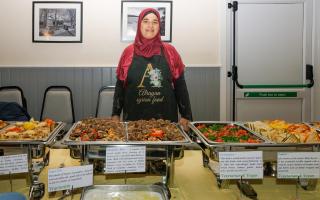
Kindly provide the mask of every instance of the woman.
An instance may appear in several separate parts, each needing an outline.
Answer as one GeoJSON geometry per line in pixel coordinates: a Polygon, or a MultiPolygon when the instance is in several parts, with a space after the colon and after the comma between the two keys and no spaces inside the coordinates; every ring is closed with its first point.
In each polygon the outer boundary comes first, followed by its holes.
{"type": "Polygon", "coordinates": [[[120,115],[123,108],[123,119],[127,121],[143,119],[147,120],[152,118],[159,119],[166,119],[174,122],[178,122],[178,107],[181,115],[179,123],[186,129],[188,129],[188,123],[192,118],[191,108],[187,89],[184,77],[184,65],[176,49],[172,45],[161,42],[160,29],[160,17],[157,10],[149,8],[142,11],[139,16],[138,21],[137,32],[134,43],[128,46],[123,52],[118,65],[117,72],[117,80],[114,97],[112,116],[113,120],[120,120],[120,115]]]}

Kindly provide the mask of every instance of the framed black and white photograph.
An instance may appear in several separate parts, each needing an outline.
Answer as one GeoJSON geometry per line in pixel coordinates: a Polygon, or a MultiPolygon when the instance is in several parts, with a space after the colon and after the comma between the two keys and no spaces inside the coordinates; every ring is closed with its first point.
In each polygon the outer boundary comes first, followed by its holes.
{"type": "Polygon", "coordinates": [[[159,11],[160,15],[160,31],[162,41],[171,42],[172,24],[172,1],[122,1],[121,14],[121,41],[133,41],[135,37],[137,28],[138,17],[141,11],[146,8],[153,8],[159,11]]]}
{"type": "Polygon", "coordinates": [[[33,32],[32,36],[33,42],[48,42],[61,43],[59,42],[68,43],[82,43],[82,13],[83,9],[82,6],[82,2],[68,1],[33,1],[33,32]]]}

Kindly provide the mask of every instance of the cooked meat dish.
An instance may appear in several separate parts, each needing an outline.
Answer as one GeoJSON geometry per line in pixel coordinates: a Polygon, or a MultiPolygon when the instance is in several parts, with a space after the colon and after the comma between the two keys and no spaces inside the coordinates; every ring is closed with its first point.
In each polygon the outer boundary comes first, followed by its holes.
{"type": "Polygon", "coordinates": [[[87,141],[125,141],[125,131],[124,127],[122,123],[113,121],[109,119],[95,118],[89,118],[78,122],[76,126],[72,131],[69,138],[72,140],[87,141]]]}
{"type": "Polygon", "coordinates": [[[160,119],[156,120],[154,119],[150,119],[152,120],[146,120],[130,121],[128,124],[128,140],[131,141],[180,141],[184,139],[184,137],[176,125],[167,120],[160,119]]]}

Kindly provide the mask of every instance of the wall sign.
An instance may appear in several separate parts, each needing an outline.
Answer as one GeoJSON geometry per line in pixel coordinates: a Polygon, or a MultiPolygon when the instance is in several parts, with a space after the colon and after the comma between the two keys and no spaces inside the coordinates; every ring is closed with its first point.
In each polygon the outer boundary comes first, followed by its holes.
{"type": "Polygon", "coordinates": [[[293,97],[297,97],[297,92],[244,92],[244,97],[247,98],[251,98],[249,97],[254,98],[254,97],[259,98],[257,97],[265,98],[280,98],[293,97]]]}

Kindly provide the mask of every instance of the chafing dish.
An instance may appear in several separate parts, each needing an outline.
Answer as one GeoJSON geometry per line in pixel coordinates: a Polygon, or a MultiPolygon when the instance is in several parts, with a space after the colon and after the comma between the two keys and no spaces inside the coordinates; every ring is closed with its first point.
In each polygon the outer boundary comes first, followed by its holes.
{"type": "MultiPolygon", "coordinates": [[[[31,198],[42,197],[44,193],[44,184],[39,182],[38,181],[39,172],[40,173],[44,166],[48,165],[49,161],[50,151],[49,147],[55,142],[56,135],[63,131],[65,123],[61,122],[56,122],[54,127],[52,131],[45,137],[38,139],[32,140],[34,139],[15,139],[13,138],[9,139],[5,139],[1,136],[0,143],[0,149],[3,155],[28,154],[28,180],[30,187],[29,194],[31,198]],[[33,159],[38,159],[42,157],[42,161],[38,160],[34,161],[33,159]]],[[[6,133],[7,129],[14,127],[16,123],[24,123],[22,122],[8,122],[7,126],[0,130],[0,134],[6,133]]]]}
{"type": "MultiPolygon", "coordinates": [[[[13,154],[11,153],[7,153],[6,149],[11,149],[16,148],[15,154],[19,152],[18,149],[28,148],[31,153],[32,158],[39,158],[45,155],[45,147],[51,146],[55,141],[55,138],[58,133],[60,133],[65,125],[65,123],[61,122],[57,122],[54,129],[47,135],[49,136],[40,139],[36,139],[34,140],[30,139],[26,140],[16,139],[0,139],[0,148],[4,148],[4,154],[13,154]]],[[[1,130],[0,134],[3,134],[6,130],[13,126],[16,122],[9,122],[9,125],[1,130]]]]}
{"type": "Polygon", "coordinates": [[[142,200],[146,199],[159,200],[168,200],[169,198],[164,188],[158,185],[96,185],[94,186],[88,187],[83,189],[83,191],[81,195],[81,200],[101,200],[122,199],[124,200],[128,199],[142,200]]]}
{"type": "Polygon", "coordinates": [[[201,139],[207,146],[215,147],[232,146],[256,146],[268,144],[273,143],[262,136],[258,136],[255,132],[250,131],[249,129],[238,123],[222,121],[197,121],[190,123],[190,127],[201,139]]]}
{"type": "Polygon", "coordinates": [[[185,132],[181,128],[181,127],[176,124],[173,125],[179,130],[179,134],[181,134],[182,138],[181,140],[173,141],[139,141],[129,140],[127,128],[129,123],[123,122],[119,123],[119,126],[123,126],[123,140],[117,140],[111,141],[99,139],[95,141],[82,141],[79,139],[70,139],[70,135],[71,135],[73,131],[81,122],[77,122],[71,127],[65,137],[63,142],[70,147],[70,153],[73,158],[79,158],[82,154],[82,146],[86,145],[86,149],[88,158],[97,159],[104,159],[105,151],[105,146],[112,145],[145,145],[147,149],[147,160],[162,160],[166,159],[167,155],[167,150],[168,146],[173,146],[174,150],[174,155],[175,159],[181,159],[183,156],[183,150],[182,146],[186,145],[191,143],[191,141],[185,132]]]}
{"type": "Polygon", "coordinates": [[[228,180],[219,180],[219,166],[217,162],[219,162],[219,152],[230,151],[263,151],[264,167],[264,176],[276,176],[276,168],[277,152],[286,152],[291,151],[295,152],[302,151],[304,152],[309,151],[319,151],[319,143],[278,143],[271,141],[267,138],[253,130],[251,130],[250,126],[245,126],[246,123],[240,122],[235,122],[207,121],[197,121],[190,123],[190,129],[194,132],[195,136],[194,140],[198,140],[199,145],[203,152],[203,165],[210,168],[214,173],[217,177],[218,185],[224,187],[228,187],[228,180]],[[207,138],[197,127],[200,124],[205,124],[210,125],[214,124],[223,125],[234,125],[238,126],[247,131],[255,138],[262,140],[258,143],[253,143],[225,142],[221,142],[213,141],[207,138]],[[210,163],[210,159],[213,161],[210,163]]]}
{"type": "Polygon", "coordinates": [[[238,151],[259,150],[264,151],[264,159],[273,161],[276,160],[276,156],[277,152],[282,151],[318,151],[319,147],[319,143],[278,143],[274,142],[245,126],[245,123],[239,122],[230,122],[224,121],[226,122],[216,121],[198,121],[190,123],[190,127],[196,135],[200,141],[200,145],[206,154],[214,160],[218,160],[218,152],[223,151],[238,151]],[[199,124],[205,124],[209,125],[213,124],[224,125],[234,125],[238,126],[247,131],[254,137],[259,139],[263,142],[257,143],[221,142],[217,142],[209,140],[196,126],[199,124]]]}
{"type": "MultiPolygon", "coordinates": [[[[65,136],[63,142],[64,144],[68,145],[71,150],[71,156],[74,156],[74,158],[80,158],[85,163],[93,163],[96,169],[104,169],[105,163],[105,155],[106,147],[112,145],[142,145],[146,146],[146,153],[147,167],[152,165],[154,166],[153,162],[161,163],[167,165],[161,168],[166,170],[165,172],[161,171],[160,174],[164,176],[163,178],[164,182],[168,184],[172,184],[174,164],[174,160],[179,159],[183,157],[183,146],[193,143],[182,129],[182,128],[176,124],[172,124],[177,130],[177,134],[180,134],[179,140],[171,141],[172,140],[159,141],[146,141],[130,140],[130,131],[128,131],[128,126],[130,122],[123,122],[119,123],[119,126],[122,126],[124,131],[123,133],[124,137],[115,137],[121,139],[110,141],[104,139],[109,137],[102,136],[97,137],[95,141],[81,141],[81,138],[79,139],[70,137],[76,128],[83,122],[79,121],[73,125],[65,136]]],[[[81,137],[86,140],[88,138],[81,137]]],[[[99,170],[95,171],[99,173],[99,170]]],[[[91,138],[96,138],[94,137],[88,137],[91,138]]],[[[147,173],[149,171],[147,168],[147,173]]]]}
{"type": "Polygon", "coordinates": [[[76,128],[80,123],[81,125],[81,121],[80,121],[76,123],[69,129],[69,130],[64,139],[64,143],[67,145],[73,145],[77,146],[86,145],[93,145],[97,146],[104,145],[129,145],[127,144],[134,145],[150,145],[154,146],[181,145],[190,144],[191,141],[187,135],[178,124],[172,124],[177,130],[177,134],[180,134],[181,138],[182,139],[172,141],[170,140],[162,140],[164,141],[159,140],[155,141],[147,140],[144,141],[132,139],[131,140],[129,134],[131,134],[128,130],[128,124],[131,122],[123,122],[117,123],[124,128],[122,133],[123,137],[118,137],[122,139],[114,140],[97,139],[93,140],[81,140],[80,137],[79,137],[75,139],[71,139],[71,135],[76,128]]]}
{"type": "Polygon", "coordinates": [[[259,121],[242,123],[242,125],[246,127],[260,137],[264,137],[271,141],[274,145],[272,146],[292,147],[303,146],[307,147],[308,146],[315,146],[320,145],[320,140],[319,133],[310,124],[306,123],[288,123],[282,120],[274,120],[270,121],[259,121]]]}

